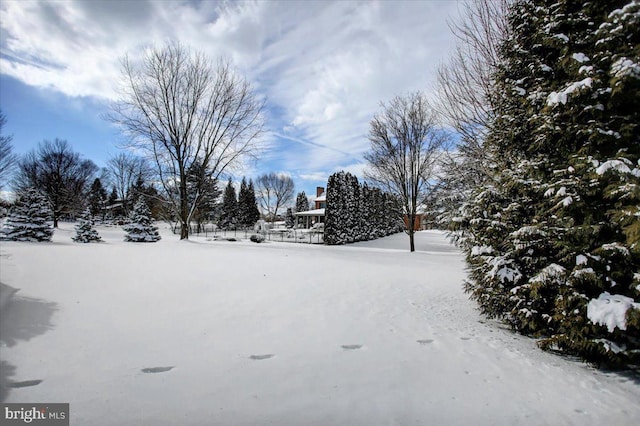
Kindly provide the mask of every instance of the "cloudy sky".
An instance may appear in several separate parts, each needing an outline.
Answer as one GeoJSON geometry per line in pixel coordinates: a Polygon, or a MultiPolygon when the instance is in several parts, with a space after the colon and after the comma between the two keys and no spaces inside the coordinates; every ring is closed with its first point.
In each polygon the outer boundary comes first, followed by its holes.
{"type": "Polygon", "coordinates": [[[15,150],[20,153],[32,150],[41,140],[59,138],[68,140],[74,149],[101,166],[117,152],[123,141],[116,128],[101,118],[114,98],[120,74],[120,58],[125,54],[137,56],[145,45],[161,45],[169,40],[177,40],[214,58],[223,55],[232,59],[238,69],[267,101],[268,150],[256,164],[239,173],[254,177],[268,171],[286,172],[295,179],[297,190],[313,192],[316,185],[324,184],[329,174],[342,169],[360,174],[362,167],[362,155],[368,148],[367,131],[372,116],[380,110],[380,102],[417,89],[432,94],[435,86],[435,70],[448,56],[455,42],[447,24],[460,14],[464,4],[454,0],[394,1],[264,1],[230,2],[159,0],[57,1],[3,0],[0,5],[0,106],[8,121],[4,132],[13,134],[15,150]]]}

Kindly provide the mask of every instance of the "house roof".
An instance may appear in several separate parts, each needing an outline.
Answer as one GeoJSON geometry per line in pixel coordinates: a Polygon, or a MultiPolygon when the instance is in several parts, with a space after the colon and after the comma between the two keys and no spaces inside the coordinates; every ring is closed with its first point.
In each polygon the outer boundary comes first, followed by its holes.
{"type": "Polygon", "coordinates": [[[293,215],[300,216],[324,216],[325,214],[325,210],[323,207],[322,209],[318,209],[300,212],[297,212],[293,215]]]}

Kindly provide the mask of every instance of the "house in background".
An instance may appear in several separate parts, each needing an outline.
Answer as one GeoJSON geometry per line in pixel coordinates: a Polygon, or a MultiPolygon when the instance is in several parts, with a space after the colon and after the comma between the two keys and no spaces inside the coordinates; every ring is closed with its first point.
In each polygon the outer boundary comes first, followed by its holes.
{"type": "MultiPolygon", "coordinates": [[[[316,187],[316,196],[313,201],[314,205],[312,210],[294,213],[296,220],[297,227],[308,229],[317,224],[324,224],[325,219],[326,199],[326,192],[324,187],[316,187]]],[[[435,219],[432,214],[429,214],[426,205],[419,205],[414,225],[414,230],[424,230],[433,228],[435,223],[435,219]]],[[[405,214],[404,219],[405,229],[408,229],[408,218],[405,214]]]]}
{"type": "Polygon", "coordinates": [[[312,210],[301,212],[297,212],[294,214],[296,217],[296,223],[301,227],[308,229],[317,224],[324,222],[326,203],[326,193],[324,187],[316,187],[316,198],[313,200],[314,204],[314,209],[312,210]]]}

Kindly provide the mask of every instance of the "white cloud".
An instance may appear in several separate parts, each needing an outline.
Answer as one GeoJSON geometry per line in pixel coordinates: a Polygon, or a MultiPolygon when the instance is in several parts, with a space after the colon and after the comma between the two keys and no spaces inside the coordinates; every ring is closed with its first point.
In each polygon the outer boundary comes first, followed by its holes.
{"type": "Polygon", "coordinates": [[[350,167],[360,162],[361,154],[368,149],[368,122],[379,109],[379,102],[413,90],[429,91],[435,80],[435,69],[446,57],[454,42],[446,21],[459,13],[459,3],[450,1],[295,2],[257,1],[235,2],[131,1],[77,1],[36,2],[4,1],[0,7],[1,45],[0,70],[32,86],[52,88],[69,96],[92,96],[109,99],[115,97],[115,83],[119,76],[119,58],[129,51],[134,57],[144,45],[160,44],[169,39],[177,39],[214,57],[224,55],[231,57],[241,71],[251,79],[260,93],[267,96],[273,133],[268,144],[279,149],[274,153],[263,155],[262,160],[275,162],[274,170],[284,169],[301,176],[336,171],[341,164],[350,167]],[[276,142],[273,135],[285,137],[276,142]]]}

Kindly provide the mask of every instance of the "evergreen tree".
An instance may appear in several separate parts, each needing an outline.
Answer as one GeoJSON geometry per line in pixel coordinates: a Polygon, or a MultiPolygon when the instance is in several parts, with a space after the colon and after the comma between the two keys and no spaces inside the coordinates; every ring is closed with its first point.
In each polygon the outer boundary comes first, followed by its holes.
{"type": "Polygon", "coordinates": [[[343,244],[347,242],[346,227],[347,218],[346,201],[346,187],[345,172],[341,171],[333,174],[328,179],[326,192],[327,198],[327,203],[325,211],[325,217],[324,240],[325,244],[332,245],[343,244]]]}
{"type": "Polygon", "coordinates": [[[150,211],[142,196],[135,204],[131,216],[131,222],[122,228],[128,233],[125,237],[125,241],[132,242],[155,242],[160,240],[161,238],[158,232],[158,229],[152,222],[150,211]]]}
{"type": "Polygon", "coordinates": [[[92,184],[89,192],[88,197],[89,210],[93,216],[104,216],[105,209],[107,202],[107,195],[106,191],[103,187],[100,179],[96,178],[92,184]]]}
{"type": "Polygon", "coordinates": [[[285,217],[285,224],[286,228],[293,228],[295,224],[295,219],[293,213],[292,208],[287,208],[286,214],[285,217]]]}
{"type": "Polygon", "coordinates": [[[53,217],[53,213],[45,196],[33,188],[29,188],[24,191],[14,205],[0,233],[0,239],[10,241],[51,241],[53,232],[53,228],[49,222],[53,217]]]}
{"type": "Polygon", "coordinates": [[[467,253],[471,278],[466,287],[485,314],[503,319],[520,332],[544,338],[541,347],[558,349],[582,356],[589,361],[611,365],[637,364],[640,318],[633,306],[640,307],[637,284],[640,261],[634,227],[638,226],[638,191],[639,164],[638,101],[638,39],[638,3],[634,2],[611,12],[612,8],[623,6],[622,2],[549,2],[519,1],[512,5],[509,18],[512,34],[501,47],[501,62],[495,77],[495,91],[491,103],[496,117],[485,143],[493,159],[491,177],[464,207],[460,222],[466,235],[461,242],[467,253]],[[589,307],[611,294],[630,300],[627,321],[615,330],[607,329],[589,307]],[[624,87],[624,93],[616,92],[619,85],[624,87]]]}
{"type": "Polygon", "coordinates": [[[77,223],[74,227],[76,232],[76,236],[72,237],[72,241],[84,243],[97,242],[102,242],[101,238],[98,233],[93,227],[94,224],[91,213],[90,208],[86,208],[83,212],[77,223]]]}
{"type": "Polygon", "coordinates": [[[113,218],[124,216],[124,210],[120,201],[119,200],[117,190],[114,185],[107,201],[107,205],[108,209],[106,209],[110,212],[110,216],[113,218]]]}
{"type": "Polygon", "coordinates": [[[306,194],[303,190],[302,192],[298,193],[296,197],[295,210],[295,212],[301,212],[308,211],[309,209],[309,202],[306,194]]]}
{"type": "Polygon", "coordinates": [[[238,202],[236,197],[236,193],[230,178],[223,194],[223,199],[219,221],[219,226],[226,229],[235,227],[238,222],[238,202]]]}
{"type": "Polygon", "coordinates": [[[187,174],[187,184],[188,200],[189,204],[193,206],[193,210],[190,216],[190,221],[195,221],[197,228],[196,232],[201,232],[202,224],[210,219],[217,207],[217,201],[221,192],[218,188],[218,183],[217,179],[210,177],[206,170],[199,161],[195,161],[190,167],[187,174]]]}
{"type": "Polygon", "coordinates": [[[402,231],[404,228],[402,220],[403,215],[400,200],[395,197],[376,188],[371,188],[366,185],[360,185],[356,177],[348,173],[341,171],[330,176],[327,185],[327,204],[325,212],[324,240],[326,244],[331,245],[343,244],[373,239],[402,231]]]}
{"type": "Polygon", "coordinates": [[[248,184],[245,178],[243,176],[238,198],[238,223],[244,227],[251,227],[259,220],[260,216],[255,195],[255,191],[251,179],[248,184]]]}
{"type": "Polygon", "coordinates": [[[247,204],[249,207],[248,223],[252,224],[252,225],[256,223],[260,218],[260,212],[258,207],[258,203],[256,198],[254,185],[252,180],[250,178],[249,182],[247,194],[247,204]]]}

